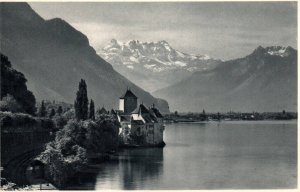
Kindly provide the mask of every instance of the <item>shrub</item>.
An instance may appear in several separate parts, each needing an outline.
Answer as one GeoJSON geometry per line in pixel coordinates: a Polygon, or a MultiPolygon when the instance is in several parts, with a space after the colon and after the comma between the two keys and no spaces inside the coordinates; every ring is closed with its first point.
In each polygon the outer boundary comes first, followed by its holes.
{"type": "Polygon", "coordinates": [[[1,99],[2,99],[9,94],[13,96],[16,100],[22,107],[23,110],[27,113],[34,115],[36,110],[35,106],[36,102],[35,98],[31,91],[27,90],[26,81],[27,81],[23,74],[19,72],[12,68],[11,64],[7,57],[1,54],[1,76],[0,74],[1,79],[1,99]]]}
{"type": "Polygon", "coordinates": [[[105,151],[116,150],[118,146],[118,140],[119,124],[117,120],[111,116],[110,117],[106,116],[105,118],[101,119],[96,122],[98,128],[101,133],[103,139],[103,143],[105,151]]]}
{"type": "Polygon", "coordinates": [[[46,166],[46,175],[53,183],[59,187],[63,187],[66,182],[70,176],[74,175],[77,171],[81,170],[87,162],[86,155],[86,150],[78,145],[73,145],[67,144],[69,142],[62,142],[58,143],[56,141],[48,143],[45,151],[41,153],[37,159],[43,162],[46,166]],[[61,152],[61,149],[65,149],[68,148],[73,152],[69,154],[61,152]],[[64,146],[66,143],[69,147],[64,146]]]}
{"type": "Polygon", "coordinates": [[[37,118],[32,116],[28,114],[21,113],[1,112],[0,113],[0,122],[1,128],[8,128],[12,129],[16,128],[27,129],[35,129],[39,128],[47,130],[50,130],[55,128],[55,126],[52,120],[47,118],[37,118]]]}
{"type": "Polygon", "coordinates": [[[65,117],[58,116],[54,116],[52,120],[53,120],[54,123],[56,128],[58,129],[62,129],[67,123],[67,119],[63,118],[65,117]]]}
{"type": "Polygon", "coordinates": [[[29,127],[37,125],[37,122],[35,118],[30,115],[21,113],[2,112],[1,112],[0,113],[0,118],[1,124],[3,127],[1,128],[14,127],[29,127]]]}
{"type": "Polygon", "coordinates": [[[76,109],[72,108],[70,109],[63,114],[62,116],[66,119],[68,120],[75,119],[75,110],[76,109]]]}
{"type": "Polygon", "coordinates": [[[73,119],[69,120],[67,124],[60,130],[56,132],[56,136],[54,141],[47,144],[47,148],[39,157],[40,160],[45,163],[47,168],[48,172],[47,174],[54,183],[59,186],[63,186],[67,179],[77,172],[81,170],[87,162],[87,154],[100,153],[106,152],[112,150],[116,150],[118,146],[118,124],[116,120],[112,117],[106,117],[95,122],[91,120],[82,121],[78,121],[73,119]]]}
{"type": "Polygon", "coordinates": [[[15,113],[16,112],[23,112],[23,109],[22,108],[12,95],[8,94],[7,96],[3,97],[3,98],[0,102],[0,111],[7,111],[15,113]]]}

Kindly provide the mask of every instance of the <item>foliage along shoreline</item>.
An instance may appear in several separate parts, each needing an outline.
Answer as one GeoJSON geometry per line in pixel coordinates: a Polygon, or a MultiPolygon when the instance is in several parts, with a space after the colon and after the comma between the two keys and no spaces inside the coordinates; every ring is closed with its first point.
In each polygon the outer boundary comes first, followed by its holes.
{"type": "MultiPolygon", "coordinates": [[[[63,103],[48,102],[44,100],[37,104],[34,96],[31,91],[27,90],[26,79],[24,75],[13,68],[7,57],[1,54],[1,91],[0,112],[1,132],[13,133],[17,131],[22,132],[35,132],[46,129],[54,139],[46,144],[45,150],[35,159],[45,164],[45,171],[46,179],[60,189],[64,186],[68,178],[83,168],[89,162],[89,157],[105,153],[111,151],[116,151],[118,147],[118,138],[119,124],[116,116],[112,114],[102,114],[100,109],[95,112],[95,105],[93,100],[88,100],[86,84],[84,80],[80,81],[74,106],[63,103]]],[[[5,153],[1,155],[8,156],[5,153]]]]}
{"type": "Polygon", "coordinates": [[[89,162],[89,157],[98,154],[102,154],[111,151],[116,151],[118,148],[118,136],[119,124],[116,116],[112,115],[97,113],[96,118],[93,99],[88,103],[87,86],[84,80],[81,79],[74,104],[75,112],[64,126],[63,128],[56,132],[55,140],[50,142],[46,145],[46,150],[39,155],[37,159],[44,163],[46,166],[45,170],[47,179],[51,181],[56,186],[60,188],[64,187],[69,178],[84,168],[89,162]]]}

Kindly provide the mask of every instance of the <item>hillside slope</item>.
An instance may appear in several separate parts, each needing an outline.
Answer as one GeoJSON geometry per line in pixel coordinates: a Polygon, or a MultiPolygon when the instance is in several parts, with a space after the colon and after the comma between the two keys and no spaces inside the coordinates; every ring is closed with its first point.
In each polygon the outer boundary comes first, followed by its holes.
{"type": "Polygon", "coordinates": [[[297,111],[297,51],[290,47],[273,46],[265,48],[259,47],[246,57],[234,60],[227,61],[222,63],[213,70],[205,72],[196,72],[189,78],[167,88],[155,92],[154,95],[167,99],[169,102],[171,110],[190,111],[200,111],[204,108],[207,111],[227,111],[231,110],[238,111],[280,111],[284,109],[290,111],[297,111]]]}
{"type": "Polygon", "coordinates": [[[24,73],[28,80],[28,86],[33,92],[38,100],[45,99],[66,101],[73,104],[78,84],[81,78],[86,80],[88,88],[88,97],[94,99],[96,106],[104,106],[107,108],[118,108],[118,98],[130,87],[142,101],[148,105],[154,103],[164,112],[168,112],[168,105],[166,101],[155,98],[148,93],[131,82],[114,70],[111,65],[98,56],[93,48],[89,45],[88,38],[61,19],[56,18],[49,20],[45,20],[32,10],[28,4],[24,3],[0,3],[0,16],[1,52],[9,57],[16,69],[24,73]]]}

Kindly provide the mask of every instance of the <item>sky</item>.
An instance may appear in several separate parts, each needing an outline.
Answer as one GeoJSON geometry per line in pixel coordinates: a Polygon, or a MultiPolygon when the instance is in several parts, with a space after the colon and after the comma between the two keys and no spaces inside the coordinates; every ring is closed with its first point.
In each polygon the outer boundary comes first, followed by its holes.
{"type": "Polygon", "coordinates": [[[152,42],[166,40],[173,48],[186,53],[200,55],[207,54],[213,58],[225,60],[233,59],[243,57],[249,54],[258,46],[271,46],[275,45],[290,46],[297,48],[297,2],[91,2],[87,3],[77,2],[30,2],[31,7],[40,15],[45,19],[49,19],[58,17],[63,19],[87,36],[91,44],[96,50],[103,47],[109,43],[112,38],[122,42],[133,40],[152,42]]]}

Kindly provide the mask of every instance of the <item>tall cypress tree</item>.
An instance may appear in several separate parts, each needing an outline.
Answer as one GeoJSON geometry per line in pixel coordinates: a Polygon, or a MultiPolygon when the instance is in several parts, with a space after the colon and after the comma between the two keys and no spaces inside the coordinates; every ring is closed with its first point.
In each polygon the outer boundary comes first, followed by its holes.
{"type": "Polygon", "coordinates": [[[57,112],[60,116],[63,111],[62,106],[59,106],[57,110],[57,112]]]}
{"type": "Polygon", "coordinates": [[[47,113],[46,108],[44,102],[44,100],[42,100],[41,105],[39,112],[39,116],[41,117],[45,117],[47,113]]]}
{"type": "Polygon", "coordinates": [[[88,117],[88,102],[87,91],[87,87],[85,82],[82,78],[79,84],[79,90],[77,91],[75,103],[74,102],[75,109],[75,113],[77,120],[86,120],[88,117]]]}
{"type": "Polygon", "coordinates": [[[51,119],[54,115],[55,117],[55,110],[52,108],[50,113],[49,116],[51,119]]]}
{"type": "Polygon", "coordinates": [[[95,111],[94,102],[91,98],[90,104],[89,113],[89,119],[95,120],[95,111]]]}

